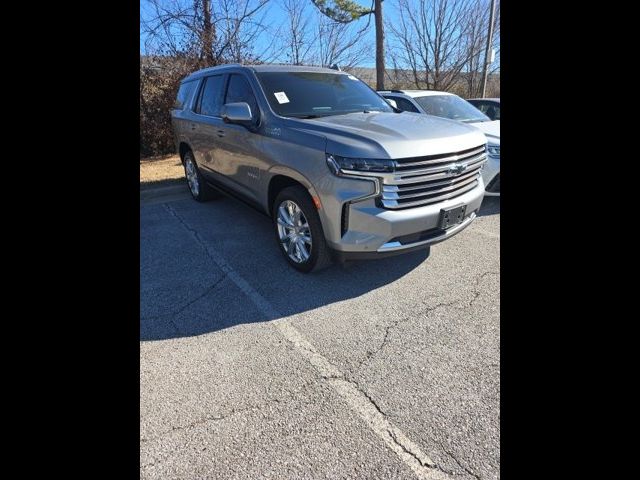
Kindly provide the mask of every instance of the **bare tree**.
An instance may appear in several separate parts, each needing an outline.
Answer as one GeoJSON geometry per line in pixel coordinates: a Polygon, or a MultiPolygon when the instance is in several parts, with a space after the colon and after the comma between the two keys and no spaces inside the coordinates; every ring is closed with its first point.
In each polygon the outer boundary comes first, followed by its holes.
{"type": "Polygon", "coordinates": [[[141,29],[146,35],[146,50],[160,55],[183,56],[197,59],[200,67],[211,66],[230,61],[241,61],[251,56],[253,43],[261,32],[265,31],[264,18],[256,16],[263,11],[269,0],[146,0],[144,12],[141,16],[141,29]]]}
{"type": "Polygon", "coordinates": [[[370,8],[365,8],[352,0],[311,0],[322,13],[337,23],[347,24],[366,16],[370,19],[372,14],[375,19],[376,43],[376,88],[379,90],[384,90],[385,58],[384,49],[384,29],[382,0],[372,0],[370,8]]]}
{"type": "MultiPolygon", "coordinates": [[[[477,0],[470,8],[465,19],[466,28],[464,38],[465,45],[464,47],[467,53],[467,63],[464,68],[466,84],[466,94],[468,98],[480,96],[482,63],[484,59],[484,48],[488,32],[489,14],[489,9],[488,1],[477,0]]],[[[496,9],[494,21],[494,32],[493,36],[492,47],[496,54],[496,60],[491,64],[489,72],[490,75],[499,71],[500,34],[500,1],[496,1],[496,9]]]]}
{"type": "Polygon", "coordinates": [[[242,62],[253,63],[269,60],[269,45],[264,45],[261,51],[256,50],[258,36],[267,29],[264,17],[268,0],[146,0],[141,6],[140,32],[145,35],[145,55],[141,57],[140,80],[140,141],[141,155],[167,153],[174,150],[169,112],[173,105],[180,80],[195,70],[228,62],[242,62]]]}
{"type": "Polygon", "coordinates": [[[283,46],[286,51],[286,55],[289,63],[296,65],[300,65],[311,62],[310,55],[314,43],[313,32],[310,27],[311,18],[308,9],[308,0],[283,0],[282,6],[286,13],[286,20],[282,40],[283,46]]]}
{"type": "Polygon", "coordinates": [[[390,25],[400,56],[409,66],[413,74],[415,84],[418,89],[423,85],[430,89],[446,90],[452,86],[465,63],[464,53],[462,48],[463,12],[470,0],[398,0],[400,19],[397,25],[390,25]]]}
{"type": "Polygon", "coordinates": [[[317,32],[317,44],[314,50],[314,62],[324,66],[340,65],[341,68],[348,69],[353,67],[361,62],[364,58],[370,54],[370,47],[361,38],[366,26],[362,29],[355,31],[354,25],[335,22],[321,14],[318,19],[317,32]]]}
{"type": "Polygon", "coordinates": [[[370,47],[361,39],[369,25],[363,25],[358,29],[356,24],[336,22],[320,12],[316,9],[311,9],[308,0],[282,0],[282,5],[286,13],[280,40],[281,50],[286,58],[285,62],[298,65],[305,64],[313,64],[327,66],[338,64],[342,67],[347,69],[359,63],[370,54],[370,47]]]}
{"type": "MultiPolygon", "coordinates": [[[[464,77],[467,81],[467,94],[476,89],[479,80],[476,77],[482,66],[482,54],[486,40],[488,19],[487,0],[398,0],[399,21],[388,25],[391,32],[394,70],[398,73],[406,66],[410,73],[410,80],[416,87],[438,90],[449,90],[459,87],[464,77]]],[[[499,28],[495,28],[494,45],[499,45],[499,28]]],[[[500,17],[496,14],[496,25],[500,17]]]]}

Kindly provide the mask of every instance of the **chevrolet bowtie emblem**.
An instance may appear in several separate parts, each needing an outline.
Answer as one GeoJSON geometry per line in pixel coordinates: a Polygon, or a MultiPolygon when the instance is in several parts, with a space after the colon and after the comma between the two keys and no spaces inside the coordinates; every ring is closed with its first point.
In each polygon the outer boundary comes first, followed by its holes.
{"type": "Polygon", "coordinates": [[[467,165],[465,164],[455,163],[448,168],[447,172],[448,176],[455,176],[460,174],[466,170],[467,169],[467,165]]]}

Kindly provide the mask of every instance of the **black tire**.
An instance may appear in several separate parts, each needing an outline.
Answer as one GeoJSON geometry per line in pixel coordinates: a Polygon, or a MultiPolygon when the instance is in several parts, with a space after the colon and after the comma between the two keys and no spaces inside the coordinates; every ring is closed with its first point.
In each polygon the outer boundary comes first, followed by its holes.
{"type": "Polygon", "coordinates": [[[289,264],[298,271],[305,273],[322,270],[332,264],[331,252],[327,245],[319,216],[316,208],[307,190],[301,186],[292,186],[284,189],[278,194],[274,202],[272,210],[272,217],[275,235],[278,247],[289,264]],[[299,262],[292,259],[286,249],[286,242],[281,241],[277,221],[279,208],[286,200],[291,201],[297,205],[306,219],[311,235],[311,245],[308,260],[299,262]]]}
{"type": "Polygon", "coordinates": [[[192,152],[188,150],[184,155],[183,162],[183,166],[185,170],[185,177],[192,197],[197,201],[204,202],[219,196],[218,192],[208,185],[201,173],[198,167],[192,152]],[[196,181],[197,179],[197,188],[189,179],[189,161],[193,165],[196,181]]]}

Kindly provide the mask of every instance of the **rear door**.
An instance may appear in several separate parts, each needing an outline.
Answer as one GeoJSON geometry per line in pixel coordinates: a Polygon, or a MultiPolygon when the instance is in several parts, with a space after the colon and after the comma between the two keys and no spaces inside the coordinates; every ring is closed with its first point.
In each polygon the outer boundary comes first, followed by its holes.
{"type": "Polygon", "coordinates": [[[227,75],[222,74],[206,77],[203,81],[194,110],[194,120],[190,126],[191,130],[192,146],[198,164],[203,175],[210,178],[217,179],[215,168],[215,159],[220,153],[220,144],[221,130],[225,125],[220,115],[223,99],[225,84],[227,75]]]}
{"type": "Polygon", "coordinates": [[[190,142],[190,128],[192,112],[190,110],[192,99],[196,92],[199,83],[198,79],[186,82],[182,82],[179,87],[177,95],[171,114],[171,118],[172,126],[177,143],[176,146],[183,141],[190,142]]]}

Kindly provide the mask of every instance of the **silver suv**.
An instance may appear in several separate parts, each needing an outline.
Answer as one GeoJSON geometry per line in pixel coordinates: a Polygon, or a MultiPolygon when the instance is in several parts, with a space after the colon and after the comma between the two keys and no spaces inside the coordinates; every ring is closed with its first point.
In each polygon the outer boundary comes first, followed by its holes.
{"type": "Polygon", "coordinates": [[[182,80],[172,115],[176,146],[182,160],[191,193],[196,200],[203,201],[222,191],[254,205],[273,219],[275,236],[286,259],[296,269],[307,272],[328,266],[335,257],[342,259],[377,258],[429,247],[458,233],[474,220],[483,198],[484,186],[480,172],[486,160],[486,137],[478,130],[455,121],[400,111],[391,106],[370,87],[352,75],[331,69],[311,67],[264,65],[254,66],[226,65],[197,71],[182,80]]]}

